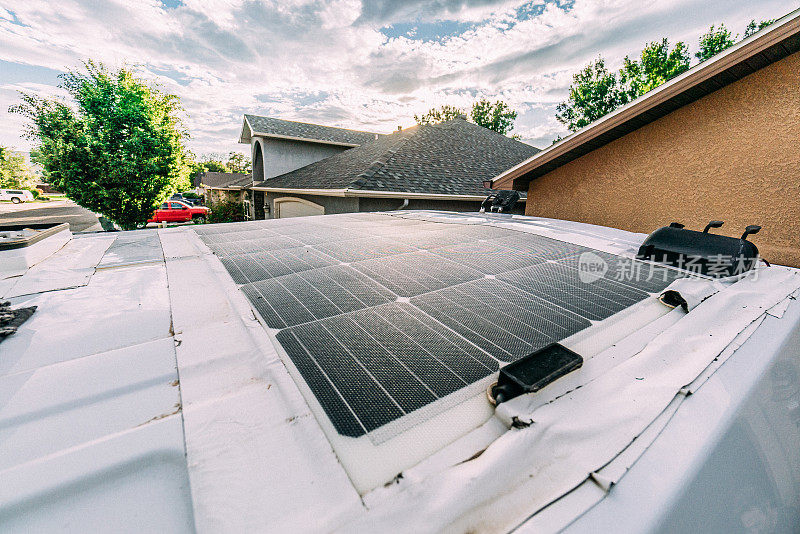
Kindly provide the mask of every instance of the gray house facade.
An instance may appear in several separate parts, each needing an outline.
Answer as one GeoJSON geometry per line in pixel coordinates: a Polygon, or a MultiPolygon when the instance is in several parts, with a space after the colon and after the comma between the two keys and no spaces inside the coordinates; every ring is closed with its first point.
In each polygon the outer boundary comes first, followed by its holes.
{"type": "MultiPolygon", "coordinates": [[[[417,209],[469,212],[478,211],[481,203],[492,191],[483,187],[483,182],[533,156],[538,149],[459,118],[448,122],[434,125],[421,125],[375,138],[357,146],[291,171],[254,182],[251,190],[264,195],[263,218],[279,218],[324,214],[417,209]]],[[[518,214],[524,212],[524,198],[517,209],[518,214]]]]}
{"type": "MultiPolygon", "coordinates": [[[[338,154],[384,136],[381,134],[279,119],[254,115],[245,115],[239,142],[250,145],[251,151],[253,181],[260,182],[284,174],[338,154]]],[[[267,203],[265,192],[260,190],[253,190],[251,197],[251,218],[261,219],[270,217],[271,205],[267,203]]]]}

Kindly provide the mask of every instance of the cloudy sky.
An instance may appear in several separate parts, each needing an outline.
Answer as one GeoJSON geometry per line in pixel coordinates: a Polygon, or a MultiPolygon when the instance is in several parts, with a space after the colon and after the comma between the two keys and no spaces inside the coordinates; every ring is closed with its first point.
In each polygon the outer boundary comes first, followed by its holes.
{"type": "Polygon", "coordinates": [[[637,53],[646,42],[664,37],[686,41],[695,52],[698,36],[712,24],[723,23],[740,34],[751,19],[777,18],[800,6],[800,2],[781,0],[533,0],[71,0],[0,0],[0,144],[29,150],[29,142],[21,138],[22,118],[7,113],[8,106],[18,101],[18,90],[59,96],[58,75],[90,58],[115,66],[127,65],[181,98],[192,137],[191,148],[197,153],[247,150],[236,143],[244,112],[381,132],[413,124],[413,115],[443,104],[467,107],[478,98],[503,99],[519,112],[515,132],[534,145],[545,147],[564,130],[554,118],[555,105],[565,98],[572,74],[600,53],[615,68],[626,54],[637,53]]]}

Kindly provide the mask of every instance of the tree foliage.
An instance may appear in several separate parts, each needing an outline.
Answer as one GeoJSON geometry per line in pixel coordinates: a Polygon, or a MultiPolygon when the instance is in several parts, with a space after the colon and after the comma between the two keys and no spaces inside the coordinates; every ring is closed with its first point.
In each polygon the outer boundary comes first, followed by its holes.
{"type": "Polygon", "coordinates": [[[245,220],[244,211],[245,208],[243,203],[235,200],[224,200],[214,204],[213,209],[209,216],[209,222],[214,223],[239,222],[245,220]]]}
{"type": "Polygon", "coordinates": [[[418,124],[435,124],[444,122],[461,117],[466,117],[466,112],[462,109],[448,105],[444,105],[439,108],[433,108],[421,116],[414,115],[415,122],[418,124]]]}
{"type": "Polygon", "coordinates": [[[639,60],[631,60],[627,55],[623,61],[623,66],[619,73],[621,89],[626,93],[625,102],[630,101],[663,84],[672,78],[688,70],[690,66],[690,57],[689,50],[685,43],[679,41],[671,50],[668,39],[664,38],[660,41],[655,41],[647,44],[641,52],[639,60]]]}
{"type": "Polygon", "coordinates": [[[580,129],[614,110],[619,106],[627,102],[627,97],[625,91],[621,87],[616,75],[608,70],[602,57],[598,58],[573,76],[573,82],[569,89],[569,98],[556,106],[556,118],[573,132],[580,129]]]}
{"type": "Polygon", "coordinates": [[[191,167],[191,176],[193,177],[200,173],[207,172],[241,173],[246,174],[251,173],[251,162],[249,158],[243,154],[236,152],[231,152],[226,156],[219,154],[205,154],[198,159],[192,156],[191,167]]]}
{"type": "Polygon", "coordinates": [[[158,206],[175,191],[188,188],[189,164],[185,142],[189,137],[180,118],[183,113],[178,97],[164,93],[141,80],[127,69],[109,70],[102,65],[90,61],[85,64],[85,72],[71,71],[61,76],[61,87],[67,91],[74,101],[74,108],[62,101],[42,98],[32,94],[21,93],[22,103],[11,107],[9,111],[21,114],[30,120],[26,135],[37,142],[40,161],[48,175],[50,183],[80,205],[102,214],[125,229],[132,229],[144,224],[158,206]]]}
{"type": "Polygon", "coordinates": [[[35,176],[31,168],[27,162],[24,154],[6,147],[0,146],[0,188],[9,188],[13,189],[24,188],[31,188],[34,184],[35,180],[35,176]]]}
{"type": "MultiPolygon", "coordinates": [[[[684,42],[678,42],[671,48],[667,38],[647,44],[635,60],[626,55],[621,69],[616,73],[608,70],[601,56],[572,77],[568,99],[556,106],[556,118],[570,130],[575,131],[606,115],[621,106],[656,88],[689,69],[691,60],[688,47],[684,42]]],[[[694,55],[702,62],[733,45],[738,37],[721,24],[717,27],[713,26],[699,40],[699,51],[694,55]]],[[[772,24],[775,20],[767,20],[756,23],[753,19],[744,32],[745,38],[772,24]]]]}
{"type": "Polygon", "coordinates": [[[757,23],[752,19],[745,30],[744,35],[744,39],[752,35],[774,23],[776,19],[771,19],[767,20],[764,20],[757,23]]]}
{"type": "Polygon", "coordinates": [[[495,102],[491,102],[485,98],[473,104],[470,116],[473,122],[478,125],[494,131],[501,134],[505,135],[513,129],[513,124],[517,117],[517,112],[513,110],[504,102],[499,100],[495,102]]]}
{"type": "Polygon", "coordinates": [[[712,25],[707,33],[703,34],[699,39],[699,49],[695,56],[701,63],[728,48],[734,44],[738,35],[733,35],[722,23],[716,28],[712,25]]]}
{"type": "Polygon", "coordinates": [[[251,173],[251,162],[250,158],[239,152],[230,152],[226,164],[229,172],[246,174],[251,173]]]}
{"type": "MultiPolygon", "coordinates": [[[[473,104],[468,118],[476,124],[504,135],[511,131],[515,120],[517,116],[517,112],[513,110],[503,101],[492,102],[486,99],[481,99],[473,104]]],[[[444,105],[439,108],[433,108],[421,116],[413,115],[417,124],[434,124],[444,122],[458,118],[467,118],[466,110],[448,105],[444,105]]]]}

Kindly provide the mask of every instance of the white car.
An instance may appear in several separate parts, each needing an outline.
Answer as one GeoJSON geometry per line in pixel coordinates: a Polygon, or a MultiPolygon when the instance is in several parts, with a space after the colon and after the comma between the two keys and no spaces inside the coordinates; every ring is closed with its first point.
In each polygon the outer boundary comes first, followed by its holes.
{"type": "Polygon", "coordinates": [[[0,201],[10,201],[15,204],[23,202],[34,201],[34,198],[31,192],[27,190],[0,189],[0,201]]]}

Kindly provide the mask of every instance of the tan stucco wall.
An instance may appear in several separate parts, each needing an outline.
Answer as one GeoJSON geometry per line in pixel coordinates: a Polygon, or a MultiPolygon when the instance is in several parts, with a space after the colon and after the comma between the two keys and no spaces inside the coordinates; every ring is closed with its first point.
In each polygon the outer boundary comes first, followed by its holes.
{"type": "Polygon", "coordinates": [[[692,229],[702,229],[709,220],[718,219],[726,221],[721,233],[738,237],[748,224],[761,224],[764,230],[751,238],[765,259],[778,264],[800,266],[800,53],[795,53],[584,156],[532,181],[529,188],[526,214],[591,223],[646,233],[677,220],[692,229]]]}

